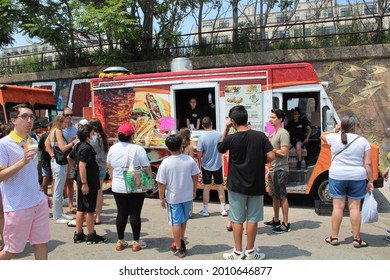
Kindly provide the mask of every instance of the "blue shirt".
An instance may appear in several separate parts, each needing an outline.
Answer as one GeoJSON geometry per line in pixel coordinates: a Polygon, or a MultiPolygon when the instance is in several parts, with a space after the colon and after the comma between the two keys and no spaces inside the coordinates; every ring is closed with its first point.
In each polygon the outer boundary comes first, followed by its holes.
{"type": "Polygon", "coordinates": [[[222,158],[221,154],[217,151],[217,145],[221,138],[222,133],[212,130],[214,131],[208,131],[204,134],[200,136],[197,146],[197,150],[202,153],[202,167],[209,171],[214,171],[219,170],[222,166],[222,158]]]}
{"type": "Polygon", "coordinates": [[[72,125],[69,127],[67,127],[63,129],[63,134],[68,143],[71,142],[72,138],[77,135],[77,133],[78,129],[74,126],[72,125]]]}

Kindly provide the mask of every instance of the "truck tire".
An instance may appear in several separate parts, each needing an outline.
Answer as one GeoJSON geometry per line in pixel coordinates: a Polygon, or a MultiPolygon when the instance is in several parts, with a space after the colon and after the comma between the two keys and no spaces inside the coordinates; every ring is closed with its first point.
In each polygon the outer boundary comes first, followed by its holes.
{"type": "Polygon", "coordinates": [[[329,186],[328,172],[321,174],[315,181],[311,190],[311,194],[314,200],[329,201],[331,201],[329,186]]]}
{"type": "Polygon", "coordinates": [[[146,197],[149,198],[154,198],[154,199],[159,197],[158,194],[158,187],[157,183],[155,179],[157,174],[158,168],[152,166],[152,170],[154,182],[153,189],[150,191],[146,192],[146,197]]]}

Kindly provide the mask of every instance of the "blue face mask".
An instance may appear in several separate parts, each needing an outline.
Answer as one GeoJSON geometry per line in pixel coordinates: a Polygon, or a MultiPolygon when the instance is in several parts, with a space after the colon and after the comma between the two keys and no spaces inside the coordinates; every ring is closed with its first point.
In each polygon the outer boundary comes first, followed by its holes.
{"type": "Polygon", "coordinates": [[[97,141],[97,136],[96,135],[92,135],[91,142],[94,143],[97,141]]]}

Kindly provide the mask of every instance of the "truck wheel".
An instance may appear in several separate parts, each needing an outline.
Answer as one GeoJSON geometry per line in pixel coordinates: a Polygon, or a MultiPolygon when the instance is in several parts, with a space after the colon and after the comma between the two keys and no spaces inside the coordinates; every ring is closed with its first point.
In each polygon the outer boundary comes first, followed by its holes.
{"type": "Polygon", "coordinates": [[[312,188],[311,193],[314,200],[329,201],[331,201],[329,186],[328,173],[324,173],[319,176],[315,181],[312,188]]]}
{"type": "Polygon", "coordinates": [[[155,179],[156,179],[157,171],[158,170],[157,168],[152,166],[152,171],[154,182],[154,184],[152,190],[146,192],[146,197],[149,198],[158,198],[158,187],[157,183],[155,179]]]}

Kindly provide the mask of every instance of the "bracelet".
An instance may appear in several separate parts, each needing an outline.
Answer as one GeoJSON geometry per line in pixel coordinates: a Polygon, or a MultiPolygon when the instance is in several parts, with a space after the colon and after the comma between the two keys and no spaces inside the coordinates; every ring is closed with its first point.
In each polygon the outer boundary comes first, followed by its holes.
{"type": "Polygon", "coordinates": [[[82,181],[82,185],[86,185],[87,183],[88,182],[83,183],[82,181]]]}

